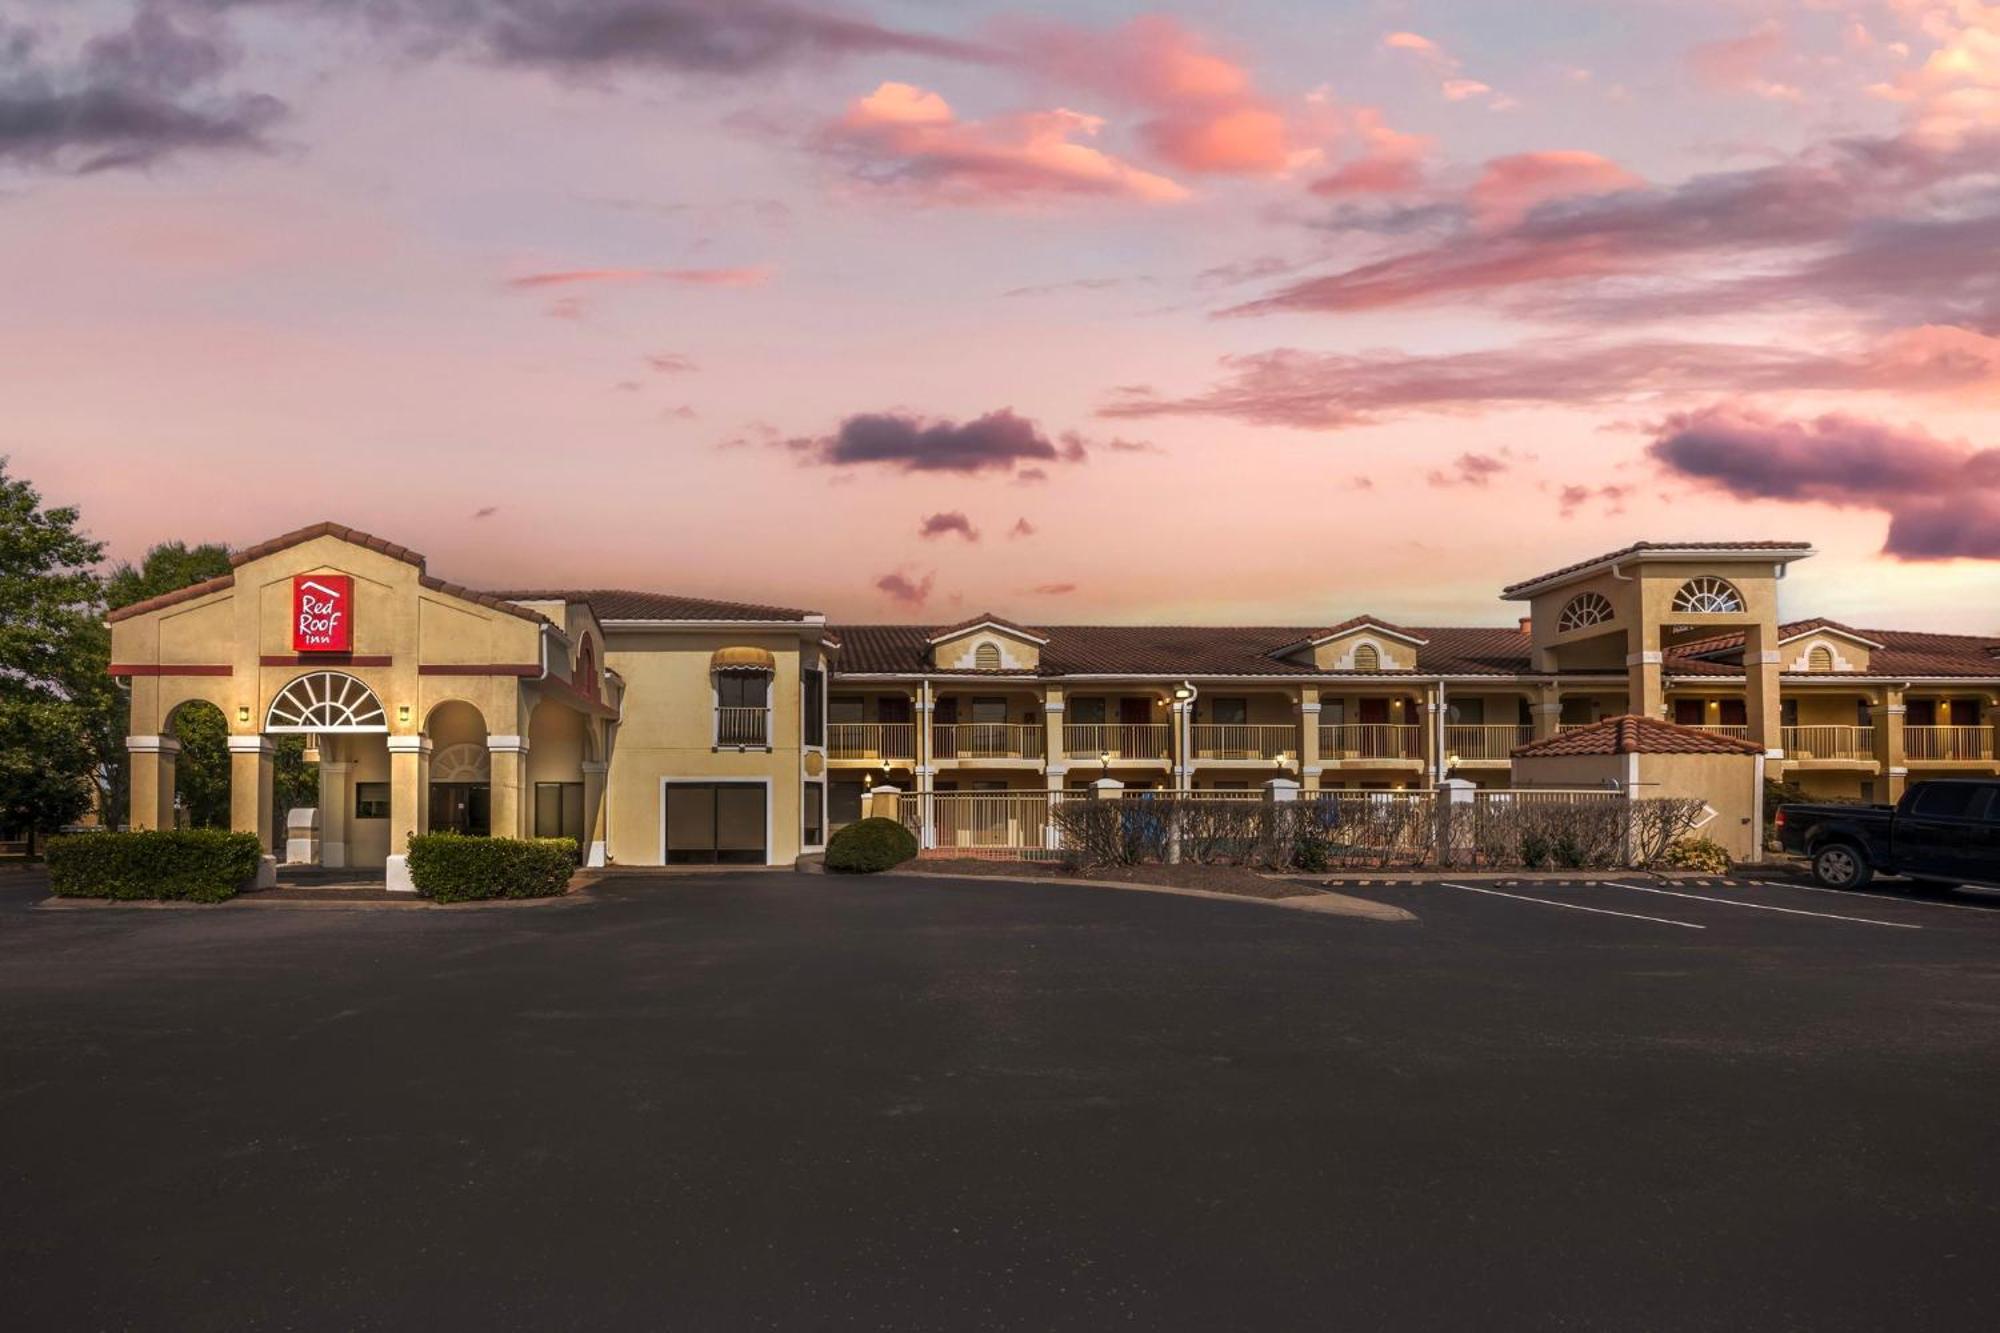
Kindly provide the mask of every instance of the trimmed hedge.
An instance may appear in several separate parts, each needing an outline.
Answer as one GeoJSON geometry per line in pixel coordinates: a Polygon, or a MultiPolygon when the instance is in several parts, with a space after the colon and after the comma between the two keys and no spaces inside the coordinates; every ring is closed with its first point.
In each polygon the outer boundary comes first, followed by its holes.
{"type": "Polygon", "coordinates": [[[898,821],[872,816],[845,826],[835,833],[828,845],[825,858],[826,870],[840,873],[874,873],[887,870],[917,856],[919,848],[916,837],[898,821]]]}
{"type": "Polygon", "coordinates": [[[563,893],[580,860],[578,842],[568,838],[520,839],[437,833],[411,837],[408,850],[408,868],[417,893],[440,903],[555,896],[563,893]]]}
{"type": "Polygon", "coordinates": [[[47,859],[52,891],[57,896],[107,898],[117,900],[179,900],[210,903],[228,900],[255,878],[264,849],[255,834],[206,829],[107,831],[56,837],[48,844],[47,859]]]}

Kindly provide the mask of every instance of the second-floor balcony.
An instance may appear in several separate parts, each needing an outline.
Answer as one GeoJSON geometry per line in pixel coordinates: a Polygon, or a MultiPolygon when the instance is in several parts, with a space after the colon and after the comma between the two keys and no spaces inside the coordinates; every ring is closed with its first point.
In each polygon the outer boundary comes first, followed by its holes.
{"type": "Polygon", "coordinates": [[[724,706],[716,708],[716,745],[721,746],[764,747],[770,744],[769,709],[761,707],[743,707],[724,706]]]}
{"type": "Polygon", "coordinates": [[[1192,756],[1198,760],[1223,761],[1275,760],[1282,754],[1296,758],[1299,752],[1299,732],[1295,726],[1286,724],[1235,724],[1195,723],[1189,727],[1192,756]]]}
{"type": "Polygon", "coordinates": [[[1478,763],[1505,763],[1510,761],[1513,749],[1533,741],[1533,726],[1505,725],[1448,725],[1445,730],[1446,753],[1461,762],[1478,763]]]}
{"type": "Polygon", "coordinates": [[[1955,726],[1905,726],[1904,731],[1904,747],[1907,758],[1912,761],[1931,762],[1992,761],[1995,756],[1994,728],[1984,725],[1959,725],[1955,726]]]}
{"type": "Polygon", "coordinates": [[[1781,743],[1788,761],[1796,762],[1833,761],[1873,761],[1875,738],[1873,727],[1847,724],[1787,725],[1781,729],[1781,743]]]}
{"type": "Polygon", "coordinates": [[[1098,760],[1108,755],[1112,761],[1165,761],[1171,756],[1171,727],[1166,724],[1068,724],[1063,729],[1064,750],[1071,760],[1098,760]]]}
{"type": "Polygon", "coordinates": [[[890,763],[912,763],[915,758],[915,724],[907,722],[876,722],[872,723],[829,723],[827,727],[828,755],[833,760],[857,760],[890,763]]]}
{"type": "Polygon", "coordinates": [[[945,723],[934,725],[932,731],[932,755],[939,760],[997,759],[1002,760],[1039,760],[1043,758],[1045,730],[1041,725],[1005,723],[945,723]]]}
{"type": "Polygon", "coordinates": [[[1423,756],[1422,726],[1409,724],[1363,723],[1324,725],[1320,729],[1320,749],[1322,762],[1368,760],[1421,760],[1423,756]]]}

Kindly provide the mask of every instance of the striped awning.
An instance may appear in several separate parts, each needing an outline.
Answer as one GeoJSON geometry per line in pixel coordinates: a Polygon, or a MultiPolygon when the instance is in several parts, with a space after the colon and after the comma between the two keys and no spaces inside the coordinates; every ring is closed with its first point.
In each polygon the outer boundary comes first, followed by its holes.
{"type": "Polygon", "coordinates": [[[775,673],[776,661],[772,653],[764,648],[749,646],[731,646],[716,650],[711,656],[711,669],[715,671],[736,672],[754,672],[775,673]]]}

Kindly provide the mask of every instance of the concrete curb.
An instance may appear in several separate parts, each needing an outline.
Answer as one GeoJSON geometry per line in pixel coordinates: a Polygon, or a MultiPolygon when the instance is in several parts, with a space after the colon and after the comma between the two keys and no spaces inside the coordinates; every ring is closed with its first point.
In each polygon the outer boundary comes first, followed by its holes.
{"type": "Polygon", "coordinates": [[[971,883],[1027,884],[1048,887],[1076,887],[1119,890],[1277,908],[1387,923],[1415,924],[1420,918],[1404,909],[1321,889],[1315,892],[1268,899],[1205,890],[1117,881],[1001,875],[979,875],[897,870],[886,873],[902,878],[920,878],[971,883]]]}
{"type": "Polygon", "coordinates": [[[487,910],[514,910],[585,905],[595,897],[591,892],[598,881],[593,879],[571,885],[562,895],[529,899],[505,899],[460,903],[437,903],[424,898],[374,899],[348,899],[270,898],[257,894],[243,895],[218,903],[49,897],[31,905],[29,910],[41,912],[81,912],[111,910],[178,911],[202,912],[229,909],[276,911],[381,911],[396,912],[427,911],[456,913],[487,910]]]}

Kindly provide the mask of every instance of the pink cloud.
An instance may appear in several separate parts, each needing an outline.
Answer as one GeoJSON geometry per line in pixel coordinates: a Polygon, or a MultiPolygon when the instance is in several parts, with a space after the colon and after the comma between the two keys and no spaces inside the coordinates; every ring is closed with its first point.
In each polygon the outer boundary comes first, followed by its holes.
{"type": "Polygon", "coordinates": [[[930,514],[921,521],[918,534],[922,539],[930,540],[949,535],[955,535],[968,542],[979,542],[981,534],[963,511],[948,511],[930,514]]]}
{"type": "Polygon", "coordinates": [[[1169,178],[1142,170],[1077,139],[1099,134],[1103,119],[1064,109],[1018,114],[985,121],[962,121],[940,94],[905,83],[886,82],[851,104],[841,119],[821,132],[817,146],[852,163],[857,178],[875,184],[903,188],[931,202],[974,204],[1016,201],[1036,196],[1091,195],[1161,203],[1185,199],[1188,190],[1169,178]]]}
{"type": "Polygon", "coordinates": [[[676,353],[649,354],[645,359],[647,363],[654,371],[667,374],[690,373],[697,369],[695,362],[688,355],[676,353]]]}
{"type": "Polygon", "coordinates": [[[920,580],[900,571],[879,576],[874,582],[874,587],[894,602],[912,608],[919,608],[929,600],[935,583],[935,572],[927,573],[920,580]]]}
{"type": "Polygon", "coordinates": [[[1314,181],[1309,188],[1314,194],[1335,197],[1360,194],[1392,194],[1413,192],[1423,184],[1423,160],[1432,145],[1427,137],[1399,132],[1390,127],[1377,107],[1355,107],[1345,111],[1345,137],[1358,150],[1331,173],[1314,181]]]}
{"type": "Polygon", "coordinates": [[[776,271],[769,265],[708,268],[606,268],[561,270],[530,273],[507,279],[505,285],[511,288],[528,289],[589,284],[623,284],[655,281],[694,286],[740,287],[757,286],[768,282],[776,271]]]}
{"type": "Polygon", "coordinates": [[[1746,92],[1770,100],[1799,101],[1803,95],[1797,87],[1768,79],[1764,74],[1768,65],[1785,52],[1787,45],[1783,29],[1777,21],[1771,19],[1744,36],[1699,44],[1690,49],[1685,58],[1686,65],[1695,78],[1706,86],[1717,90],[1746,92]]]}
{"type": "Polygon", "coordinates": [[[1588,151],[1550,150],[1505,156],[1489,160],[1466,196],[1477,223],[1485,228],[1516,222],[1536,205],[1561,198],[1602,193],[1644,185],[1644,181],[1608,159],[1588,151]]]}

